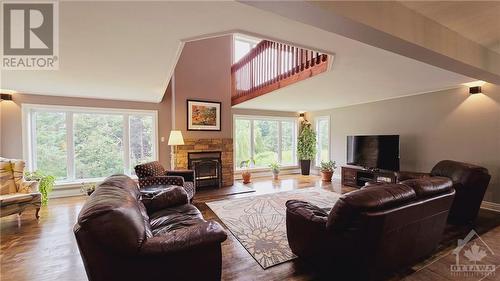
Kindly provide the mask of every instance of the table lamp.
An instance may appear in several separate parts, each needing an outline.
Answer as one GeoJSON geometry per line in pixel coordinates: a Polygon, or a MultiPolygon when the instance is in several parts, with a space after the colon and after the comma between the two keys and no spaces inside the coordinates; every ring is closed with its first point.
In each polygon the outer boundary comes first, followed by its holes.
{"type": "Polygon", "coordinates": [[[172,146],[171,147],[171,169],[175,169],[175,146],[180,145],[184,145],[184,140],[181,131],[177,130],[172,130],[170,133],[170,135],[168,141],[168,145],[172,146]]]}

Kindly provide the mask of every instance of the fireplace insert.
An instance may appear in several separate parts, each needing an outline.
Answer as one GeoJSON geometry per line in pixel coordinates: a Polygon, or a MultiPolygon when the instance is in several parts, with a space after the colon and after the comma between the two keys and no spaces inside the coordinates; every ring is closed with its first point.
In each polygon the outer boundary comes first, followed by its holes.
{"type": "Polygon", "coordinates": [[[188,152],[188,169],[191,169],[195,171],[196,183],[197,187],[222,187],[221,155],[221,151],[209,151],[207,152],[188,152]]]}

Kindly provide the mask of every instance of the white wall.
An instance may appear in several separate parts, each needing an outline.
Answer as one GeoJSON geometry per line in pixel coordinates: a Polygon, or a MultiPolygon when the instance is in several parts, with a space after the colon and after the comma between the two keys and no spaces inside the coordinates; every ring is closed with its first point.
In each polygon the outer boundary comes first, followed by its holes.
{"type": "Polygon", "coordinates": [[[399,134],[401,138],[401,170],[429,172],[438,161],[445,159],[449,159],[472,163],[486,167],[492,176],[492,178],[484,200],[500,204],[500,85],[485,84],[483,88],[483,94],[469,95],[466,87],[389,100],[309,113],[308,117],[311,121],[317,116],[331,116],[331,158],[341,165],[346,163],[346,136],[350,135],[377,134],[399,134]]]}

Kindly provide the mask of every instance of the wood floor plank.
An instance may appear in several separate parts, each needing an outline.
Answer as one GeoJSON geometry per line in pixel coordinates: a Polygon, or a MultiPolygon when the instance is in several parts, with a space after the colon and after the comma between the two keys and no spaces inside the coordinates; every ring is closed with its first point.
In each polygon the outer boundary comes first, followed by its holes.
{"type": "MultiPolygon", "coordinates": [[[[0,218],[0,280],[5,281],[25,281],[72,280],[79,281],[87,279],[73,233],[73,228],[80,210],[86,200],[86,196],[52,199],[47,207],[43,207],[40,213],[41,217],[39,221],[34,219],[34,211],[26,211],[20,218],[16,215],[0,218]]],[[[314,270],[307,264],[298,259],[263,270],[232,234],[228,230],[228,238],[222,245],[223,256],[222,267],[222,280],[319,280],[314,270]]],[[[279,192],[303,188],[314,187],[340,193],[345,193],[354,189],[341,186],[337,179],[332,183],[323,183],[318,176],[305,176],[292,175],[283,177],[277,181],[273,181],[265,178],[261,179],[254,179],[253,184],[245,185],[237,181],[233,187],[211,190],[199,190],[194,200],[194,204],[198,207],[206,219],[212,219],[220,221],[205,203],[209,201],[279,192]],[[247,190],[254,191],[250,193],[239,193],[247,190]]],[[[404,280],[459,280],[457,279],[448,279],[441,268],[445,266],[447,259],[436,264],[432,264],[409,276],[404,280]]],[[[494,240],[492,247],[500,254],[500,226],[482,236],[486,239],[494,240]]],[[[492,214],[488,213],[480,218],[482,225],[492,221],[492,214]]],[[[390,280],[399,280],[404,277],[395,277],[390,280]]],[[[336,280],[333,275],[330,280],[336,280]]],[[[490,278],[484,280],[499,280],[490,278]]]]}

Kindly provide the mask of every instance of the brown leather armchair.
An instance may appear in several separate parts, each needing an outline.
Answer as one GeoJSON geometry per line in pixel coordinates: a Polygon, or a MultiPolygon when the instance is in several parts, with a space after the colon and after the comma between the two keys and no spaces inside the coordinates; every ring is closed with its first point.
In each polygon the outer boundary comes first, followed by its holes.
{"type": "Polygon", "coordinates": [[[430,173],[398,172],[398,181],[404,183],[406,180],[433,177],[446,177],[452,180],[454,189],[456,190],[456,194],[449,216],[448,221],[453,224],[465,224],[473,222],[476,218],[491,177],[486,168],[471,164],[449,160],[443,160],[436,164],[433,168],[430,173]]]}
{"type": "Polygon", "coordinates": [[[292,200],[287,202],[286,220],[288,241],[292,252],[304,260],[312,262],[328,273],[335,272],[340,279],[359,280],[379,279],[389,272],[410,266],[422,258],[431,254],[441,240],[449,210],[455,194],[450,179],[440,178],[431,182],[427,181],[417,182],[412,186],[397,184],[378,185],[345,194],[338,200],[329,213],[307,202],[292,200]]]}
{"type": "Polygon", "coordinates": [[[188,195],[189,200],[192,200],[196,192],[196,185],[195,174],[193,170],[165,170],[163,166],[157,161],[141,164],[134,167],[136,175],[137,175],[140,188],[146,188],[150,186],[167,185],[175,185],[184,187],[188,195]]]}
{"type": "Polygon", "coordinates": [[[134,280],[221,280],[221,244],[227,237],[225,231],[217,222],[204,220],[199,210],[188,202],[187,194],[183,188],[175,186],[143,199],[136,183],[126,175],[115,175],[106,179],[89,198],[80,212],[74,231],[83,262],[90,281],[134,280]]]}

